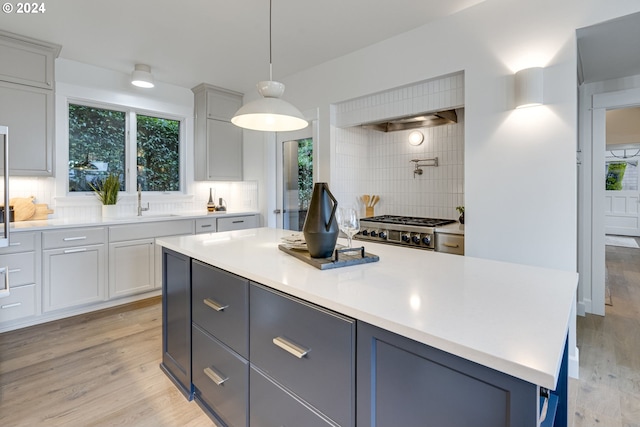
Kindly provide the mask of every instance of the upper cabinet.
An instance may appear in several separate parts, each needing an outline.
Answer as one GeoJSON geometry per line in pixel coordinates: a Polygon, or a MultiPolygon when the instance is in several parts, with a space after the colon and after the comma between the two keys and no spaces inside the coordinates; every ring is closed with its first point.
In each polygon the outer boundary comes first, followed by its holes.
{"type": "Polygon", "coordinates": [[[61,50],[60,46],[0,31],[0,105],[0,124],[9,126],[10,156],[10,175],[35,176],[53,176],[54,93],[55,76],[54,71],[55,59],[61,50]]]}
{"type": "Polygon", "coordinates": [[[230,120],[242,104],[242,94],[203,83],[191,89],[195,95],[195,181],[202,181],[211,180],[218,181],[242,181],[242,130],[231,123],[230,120]]]}

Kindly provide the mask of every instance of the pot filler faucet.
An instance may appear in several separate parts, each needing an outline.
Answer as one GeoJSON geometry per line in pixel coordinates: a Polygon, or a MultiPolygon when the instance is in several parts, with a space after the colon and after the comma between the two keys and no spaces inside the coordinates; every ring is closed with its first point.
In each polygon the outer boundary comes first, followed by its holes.
{"type": "Polygon", "coordinates": [[[138,216],[142,216],[142,212],[144,211],[148,211],[149,209],[149,202],[147,202],[147,206],[144,208],[142,207],[141,198],[141,185],[139,182],[137,189],[137,214],[138,216]]]}

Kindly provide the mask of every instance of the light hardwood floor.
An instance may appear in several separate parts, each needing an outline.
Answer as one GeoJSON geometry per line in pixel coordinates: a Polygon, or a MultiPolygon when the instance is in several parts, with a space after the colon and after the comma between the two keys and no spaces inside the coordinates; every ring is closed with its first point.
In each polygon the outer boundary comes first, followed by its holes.
{"type": "Polygon", "coordinates": [[[188,402],[159,368],[161,356],[161,305],[159,297],[134,304],[0,334],[0,427],[17,426],[147,426],[151,427],[172,426],[212,426],[212,422],[194,402],[188,402]]]}
{"type": "Polygon", "coordinates": [[[606,246],[606,266],[612,305],[605,306],[605,317],[590,315],[577,318],[577,342],[580,353],[580,380],[570,380],[570,426],[577,427],[640,427],[640,249],[606,246]]]}
{"type": "MultiPolygon", "coordinates": [[[[188,402],[158,367],[161,356],[161,307],[159,297],[134,304],[0,334],[0,427],[21,426],[120,426],[189,427],[214,425],[194,402],[188,402]]],[[[577,340],[580,351],[580,380],[570,380],[570,427],[640,427],[640,249],[607,246],[607,266],[613,306],[606,306],[606,317],[589,315],[577,318],[577,340]]]]}

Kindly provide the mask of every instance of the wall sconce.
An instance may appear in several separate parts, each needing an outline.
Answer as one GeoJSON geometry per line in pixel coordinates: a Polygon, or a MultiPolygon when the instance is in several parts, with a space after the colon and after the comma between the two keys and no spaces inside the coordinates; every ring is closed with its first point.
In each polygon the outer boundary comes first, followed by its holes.
{"type": "Polygon", "coordinates": [[[424,136],[421,131],[414,130],[416,131],[412,131],[409,135],[409,143],[414,146],[417,146],[421,144],[424,140],[424,136]]]}
{"type": "Polygon", "coordinates": [[[521,70],[515,73],[515,102],[516,108],[522,108],[541,105],[543,104],[543,68],[539,67],[534,67],[521,70]]]}
{"type": "Polygon", "coordinates": [[[136,64],[131,76],[131,83],[136,86],[144,88],[154,88],[154,82],[150,66],[142,64],[136,64]]]}

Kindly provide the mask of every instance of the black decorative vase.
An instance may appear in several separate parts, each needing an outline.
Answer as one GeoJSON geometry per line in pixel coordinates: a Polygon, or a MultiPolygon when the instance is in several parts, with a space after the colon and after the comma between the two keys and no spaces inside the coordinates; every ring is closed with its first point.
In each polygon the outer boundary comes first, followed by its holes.
{"type": "Polygon", "coordinates": [[[464,224],[464,213],[463,213],[459,216],[459,220],[460,224],[464,224]]]}
{"type": "Polygon", "coordinates": [[[336,211],[338,204],[336,200],[329,190],[327,183],[315,183],[305,222],[304,221],[303,232],[309,253],[312,258],[328,258],[332,256],[336,243],[339,232],[339,228],[335,216],[336,211]]]}

